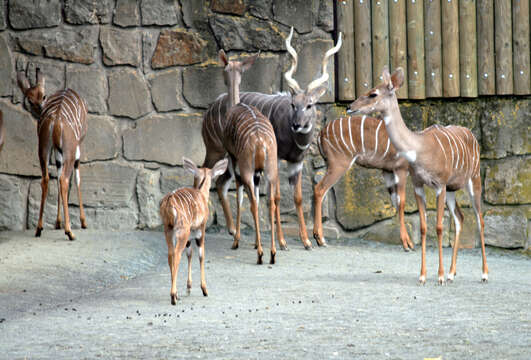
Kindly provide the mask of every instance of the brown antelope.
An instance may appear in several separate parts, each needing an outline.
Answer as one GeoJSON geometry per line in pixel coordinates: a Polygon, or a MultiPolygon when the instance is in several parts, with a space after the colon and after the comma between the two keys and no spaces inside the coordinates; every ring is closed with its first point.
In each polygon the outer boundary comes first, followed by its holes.
{"type": "Polygon", "coordinates": [[[391,143],[382,120],[364,115],[343,117],[330,122],[324,126],[319,135],[318,140],[319,149],[327,164],[327,173],[314,188],[314,237],[320,246],[326,244],[323,234],[322,225],[322,201],[328,191],[348,170],[355,163],[363,167],[381,169],[393,204],[398,212],[400,224],[400,237],[405,251],[415,248],[406,230],[404,219],[406,181],[408,173],[408,163],[406,159],[397,156],[397,152],[391,143]]]}
{"type": "Polygon", "coordinates": [[[204,168],[199,168],[189,159],[183,157],[183,166],[194,175],[194,188],[185,187],[175,190],[164,196],[160,203],[160,215],[163,223],[165,236],[168,249],[168,262],[171,274],[171,304],[175,305],[178,298],[176,289],[177,277],[182,252],[186,246],[188,261],[188,269],[187,292],[190,293],[192,283],[191,270],[192,247],[189,238],[192,231],[198,248],[201,274],[201,288],[204,296],[208,296],[206,285],[204,270],[205,238],[205,231],[209,213],[208,201],[211,179],[220,175],[226,171],[228,160],[224,159],[216,163],[212,169],[204,168]]]}
{"type": "Polygon", "coordinates": [[[442,254],[442,245],[443,217],[445,200],[454,221],[456,230],[451,266],[447,279],[452,282],[456,274],[456,261],[460,234],[464,217],[455,199],[455,191],[466,188],[475,212],[480,235],[482,254],[482,281],[488,281],[488,270],[485,253],[484,224],[481,212],[481,199],[480,156],[478,143],[470,130],[460,126],[445,126],[433,125],[420,132],[411,132],[402,119],[395,92],[404,82],[404,72],[400,67],[391,75],[386,67],[383,72],[383,83],[371,90],[351,104],[350,111],[368,114],[377,111],[381,113],[389,136],[399,155],[407,159],[410,165],[410,172],[415,190],[416,201],[419,209],[422,250],[421,268],[419,282],[424,284],[426,280],[425,248],[426,244],[426,204],[423,185],[435,188],[437,196],[437,231],[439,254],[438,284],[444,284],[444,272],[442,254]]]}
{"type": "MultiPolygon", "coordinates": [[[[289,181],[294,189],[294,201],[299,223],[299,236],[305,248],[310,249],[312,245],[308,238],[302,206],[302,176],[303,160],[312,142],[317,113],[314,105],[326,91],[326,87],[322,86],[328,79],[327,64],[330,57],[338,51],[341,45],[341,33],[338,39],[337,45],[325,53],[322,63],[322,75],[310,83],[304,91],[292,77],[297,67],[297,54],[290,44],[293,33],[293,27],[286,41],[286,46],[292,58],[292,66],[284,76],[292,92],[273,95],[251,92],[243,92],[240,96],[240,103],[254,106],[269,119],[274,129],[277,143],[277,159],[287,161],[288,165],[289,181]]],[[[231,99],[227,94],[223,94],[213,103],[209,107],[204,116],[202,127],[202,135],[206,150],[204,166],[210,166],[226,154],[223,144],[223,136],[227,121],[227,113],[231,99]]],[[[226,196],[229,186],[230,174],[226,173],[217,180],[216,185],[219,198],[222,205],[229,233],[234,234],[235,229],[228,201],[226,196]]],[[[281,249],[288,248],[284,239],[280,234],[279,241],[281,249]]],[[[280,210],[277,206],[276,217],[280,217],[280,210]]]]}
{"type": "Polygon", "coordinates": [[[204,270],[205,238],[205,231],[209,213],[208,203],[211,180],[226,171],[228,160],[224,159],[217,162],[212,169],[204,168],[199,168],[190,160],[183,157],[183,166],[194,175],[194,187],[179,188],[164,196],[160,203],[160,215],[163,223],[168,252],[168,262],[171,274],[171,304],[175,305],[178,298],[176,289],[177,277],[182,251],[187,247],[188,268],[187,292],[190,293],[192,281],[191,274],[191,262],[192,250],[189,238],[192,231],[198,248],[200,262],[201,280],[201,288],[204,296],[208,296],[206,285],[204,270]]]}
{"type": "MultiPolygon", "coordinates": [[[[255,241],[258,258],[257,263],[262,264],[263,253],[260,233],[258,212],[259,196],[259,185],[262,174],[265,174],[267,184],[269,203],[269,210],[271,229],[271,251],[270,264],[274,264],[276,254],[274,216],[278,207],[280,196],[278,185],[277,145],[273,128],[267,118],[255,107],[240,102],[239,91],[242,69],[249,66],[255,61],[247,59],[243,62],[235,61],[229,61],[224,51],[220,50],[220,58],[224,65],[224,79],[230,94],[229,109],[226,115],[227,121],[224,131],[223,144],[230,157],[230,163],[229,168],[231,176],[235,176],[237,191],[237,212],[236,227],[232,249],[238,248],[240,237],[241,207],[243,199],[243,191],[245,187],[250,203],[251,211],[254,219],[256,236],[255,241]]],[[[277,220],[277,231],[282,234],[280,227],[280,216],[277,220]]]]}
{"type": "Polygon", "coordinates": [[[48,161],[54,160],[57,167],[58,187],[58,200],[56,224],[57,229],[61,228],[61,198],[63,204],[65,223],[65,233],[71,241],[76,238],[71,230],[68,206],[68,194],[70,177],[74,168],[79,202],[81,228],[87,228],[81,193],[81,181],[79,169],[80,155],[80,146],[87,132],[87,108],[82,98],[72,88],[59,91],[47,98],[45,96],[45,79],[39,68],[36,69],[37,83],[32,88],[23,72],[19,72],[17,76],[18,84],[29,104],[31,113],[38,121],[37,131],[38,135],[38,153],[42,174],[42,179],[41,183],[42,193],[38,223],[35,236],[39,237],[43,229],[43,215],[48,189],[49,176],[48,167],[48,161]]]}
{"type": "Polygon", "coordinates": [[[4,142],[4,133],[5,131],[3,125],[3,114],[1,110],[0,111],[0,151],[2,150],[4,142]]]}

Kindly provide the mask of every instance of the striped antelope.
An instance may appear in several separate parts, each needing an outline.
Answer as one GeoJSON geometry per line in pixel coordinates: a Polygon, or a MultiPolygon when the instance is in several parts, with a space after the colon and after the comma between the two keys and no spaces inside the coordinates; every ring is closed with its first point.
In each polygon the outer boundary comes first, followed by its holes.
{"type": "Polygon", "coordinates": [[[160,215],[163,223],[166,241],[168,248],[168,262],[171,274],[171,304],[175,305],[178,298],[176,289],[177,277],[182,252],[186,246],[188,261],[188,269],[187,292],[190,293],[192,281],[191,276],[191,264],[192,248],[189,238],[192,231],[198,247],[201,276],[201,288],[204,296],[208,296],[204,271],[205,229],[209,214],[208,202],[211,179],[220,175],[226,171],[228,160],[224,159],[216,163],[212,169],[204,168],[199,168],[189,159],[183,157],[183,166],[194,175],[194,184],[197,184],[192,188],[181,188],[173,191],[165,196],[160,202],[160,215]]]}
{"type": "Polygon", "coordinates": [[[87,228],[81,193],[81,181],[79,169],[80,155],[80,146],[87,132],[87,109],[83,100],[74,90],[68,89],[58,91],[46,99],[45,94],[45,78],[37,67],[37,84],[32,88],[23,72],[19,72],[17,76],[18,84],[29,103],[31,112],[38,121],[37,131],[38,135],[38,153],[42,174],[42,179],[41,183],[42,193],[38,223],[35,236],[39,237],[43,229],[43,215],[48,189],[49,176],[48,169],[48,161],[54,160],[57,167],[58,185],[58,200],[56,224],[58,230],[61,226],[61,198],[63,203],[65,222],[65,233],[71,241],[75,239],[70,227],[70,221],[68,207],[68,198],[69,182],[74,168],[80,209],[80,219],[82,228],[87,228]]]}
{"type": "Polygon", "coordinates": [[[404,219],[406,181],[408,173],[408,163],[406,159],[397,156],[397,152],[391,143],[382,120],[364,115],[344,117],[332,121],[323,127],[318,137],[318,143],[320,151],[327,163],[327,173],[314,188],[314,237],[319,245],[325,245],[322,227],[322,201],[328,191],[348,170],[355,163],[363,167],[381,169],[394,206],[398,212],[400,224],[400,237],[405,251],[415,248],[406,230],[404,219]]]}
{"type": "Polygon", "coordinates": [[[0,151],[2,150],[4,143],[4,134],[5,132],[3,124],[3,114],[1,110],[0,111],[0,151]]]}
{"type": "Polygon", "coordinates": [[[482,281],[488,281],[488,270],[485,253],[484,232],[484,224],[481,212],[481,199],[480,156],[478,143],[471,131],[463,127],[434,125],[416,133],[409,130],[402,119],[395,92],[404,82],[404,72],[400,67],[391,75],[386,67],[383,72],[383,83],[374,88],[351,104],[350,111],[368,114],[377,111],[382,113],[388,134],[399,155],[405,158],[410,163],[410,172],[415,190],[416,201],[419,209],[422,250],[421,270],[419,280],[423,285],[426,280],[425,246],[426,240],[426,204],[423,185],[435,188],[437,196],[437,231],[439,255],[438,283],[444,284],[444,272],[442,256],[442,245],[443,217],[445,200],[454,221],[456,230],[451,266],[447,279],[452,282],[456,274],[456,261],[460,234],[464,217],[455,199],[455,191],[466,188],[475,212],[480,235],[482,254],[482,281]]]}
{"type": "MultiPolygon", "coordinates": [[[[250,203],[251,211],[254,219],[256,236],[255,241],[258,258],[257,263],[262,264],[263,251],[261,241],[258,212],[259,196],[259,185],[261,177],[264,173],[267,182],[269,205],[269,212],[271,228],[271,251],[270,264],[274,264],[276,254],[274,216],[279,205],[280,195],[278,184],[277,144],[273,127],[266,117],[255,107],[240,102],[239,93],[239,84],[241,77],[241,68],[246,64],[238,61],[229,61],[224,51],[220,49],[220,58],[224,65],[224,76],[225,82],[228,87],[230,96],[229,109],[226,115],[227,123],[224,129],[223,144],[230,157],[230,174],[235,177],[237,190],[237,212],[236,227],[232,249],[238,248],[240,237],[241,207],[243,200],[243,191],[245,187],[250,203]]],[[[282,234],[280,227],[280,217],[277,216],[277,229],[280,238],[282,234]]]]}
{"type": "MultiPolygon", "coordinates": [[[[244,92],[240,94],[240,101],[245,104],[254,106],[273,123],[277,144],[277,158],[288,162],[289,183],[294,187],[294,201],[299,223],[299,236],[306,249],[310,249],[312,245],[308,238],[302,206],[302,177],[303,159],[313,139],[313,132],[315,125],[317,113],[314,105],[326,91],[326,87],[321,86],[328,81],[327,63],[329,58],[338,51],[342,43],[340,34],[336,46],[326,52],[322,62],[322,75],[310,83],[306,89],[302,89],[292,77],[296,69],[298,60],[297,54],[290,44],[293,33],[293,28],[286,40],[286,46],[292,58],[291,68],[285,74],[285,78],[292,92],[273,95],[251,92],[244,92]]],[[[211,165],[217,160],[224,156],[223,137],[224,129],[227,123],[226,115],[229,108],[230,97],[224,93],[210,106],[204,116],[202,128],[202,134],[206,149],[205,166],[211,165]]],[[[226,174],[218,179],[216,184],[218,195],[222,204],[229,233],[234,234],[235,230],[230,209],[226,195],[228,190],[230,177],[226,174]]],[[[288,248],[283,237],[279,237],[279,242],[281,249],[288,248]]],[[[281,210],[277,207],[277,218],[281,210]]]]}

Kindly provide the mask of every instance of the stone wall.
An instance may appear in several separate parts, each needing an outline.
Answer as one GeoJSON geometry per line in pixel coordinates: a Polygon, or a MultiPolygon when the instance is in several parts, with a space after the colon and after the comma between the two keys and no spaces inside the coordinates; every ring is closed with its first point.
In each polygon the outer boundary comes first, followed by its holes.
{"type": "MultiPolygon", "coordinates": [[[[296,77],[303,87],[317,75],[323,52],[333,45],[333,0],[156,0],[48,1],[0,0],[0,108],[3,112],[7,140],[0,157],[0,229],[35,228],[40,198],[40,171],[37,155],[36,122],[23,107],[21,93],[15,82],[16,70],[24,70],[33,81],[37,66],[45,73],[47,95],[65,87],[72,87],[86,99],[89,111],[89,131],[82,147],[82,185],[89,226],[93,228],[159,228],[158,203],[163,194],[177,187],[191,184],[192,178],[180,167],[183,154],[200,164],[205,156],[200,132],[203,110],[225,89],[216,53],[221,47],[233,55],[261,52],[260,58],[242,80],[242,89],[271,93],[287,89],[280,73],[288,68],[289,59],[284,49],[284,40],[291,26],[295,26],[296,34],[292,42],[301,56],[296,77]]],[[[531,146],[529,140],[531,98],[483,98],[469,101],[457,100],[402,103],[403,114],[413,128],[419,129],[434,123],[457,123],[471,127],[481,143],[483,156],[484,202],[487,242],[493,245],[514,248],[528,246],[531,211],[531,146]]],[[[323,213],[327,219],[325,233],[328,238],[356,236],[371,240],[397,242],[399,236],[395,216],[379,171],[354,167],[327,197],[323,213]]],[[[304,209],[311,233],[311,187],[326,170],[314,145],[304,167],[304,209]]],[[[286,235],[298,236],[291,192],[282,163],[281,176],[283,198],[281,203],[286,235]]],[[[334,81],[333,75],[319,106],[319,125],[345,112],[345,104],[335,104],[334,81]]],[[[477,246],[473,212],[467,206],[463,246],[477,246]]],[[[407,217],[410,234],[418,241],[418,224],[412,192],[409,187],[407,217]]],[[[53,182],[45,211],[46,227],[51,228],[55,221],[57,190],[53,182]]],[[[217,196],[212,196],[210,225],[215,231],[225,224],[217,196]]],[[[71,192],[73,228],[79,227],[76,191],[71,192]]],[[[243,217],[244,226],[252,226],[250,215],[247,211],[243,217]]],[[[430,240],[434,239],[434,216],[430,217],[430,240]]],[[[433,215],[434,202],[432,194],[429,203],[433,215]]]]}

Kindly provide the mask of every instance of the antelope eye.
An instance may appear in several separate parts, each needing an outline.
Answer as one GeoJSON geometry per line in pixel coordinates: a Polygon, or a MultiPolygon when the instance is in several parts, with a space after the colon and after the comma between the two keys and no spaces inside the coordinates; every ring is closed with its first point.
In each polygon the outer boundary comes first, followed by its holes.
{"type": "Polygon", "coordinates": [[[306,107],[306,109],[310,109],[312,106],[312,104],[308,104],[306,107]]]}
{"type": "Polygon", "coordinates": [[[373,93],[369,94],[370,99],[371,98],[373,98],[377,97],[377,93],[373,93]]]}

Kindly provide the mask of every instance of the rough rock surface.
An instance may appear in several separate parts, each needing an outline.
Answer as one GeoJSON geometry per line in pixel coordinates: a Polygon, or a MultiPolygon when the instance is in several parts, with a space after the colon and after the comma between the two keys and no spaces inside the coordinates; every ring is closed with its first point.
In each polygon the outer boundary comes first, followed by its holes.
{"type": "Polygon", "coordinates": [[[138,2],[127,0],[117,0],[114,14],[113,23],[119,26],[123,27],[136,26],[140,25],[140,14],[139,9],[138,2]]]}
{"type": "Polygon", "coordinates": [[[87,134],[82,144],[81,151],[81,162],[100,160],[109,160],[117,157],[121,150],[121,143],[119,134],[112,118],[107,116],[102,116],[88,115],[88,129],[87,134]]]}
{"type": "Polygon", "coordinates": [[[151,94],[154,106],[157,111],[162,112],[173,111],[182,109],[185,104],[181,99],[182,79],[181,71],[176,69],[173,69],[161,72],[157,72],[150,76],[151,94]]]}
{"type": "MultiPolygon", "coordinates": [[[[18,30],[36,28],[43,28],[56,26],[60,24],[61,20],[61,0],[34,1],[20,0],[12,0],[8,2],[9,6],[8,11],[10,24],[13,28],[18,30]]],[[[4,3],[2,2],[2,8],[4,3]]]]}
{"type": "Polygon", "coordinates": [[[162,1],[158,0],[142,0],[140,6],[142,22],[142,25],[174,25],[178,23],[180,18],[180,8],[177,0],[166,0],[162,1]]]}
{"type": "Polygon", "coordinates": [[[114,3],[112,0],[100,0],[96,1],[92,0],[66,0],[64,3],[65,21],[71,24],[106,24],[110,22],[114,3]]]}
{"type": "Polygon", "coordinates": [[[147,83],[141,74],[137,71],[132,69],[123,68],[111,72],[109,76],[109,94],[108,103],[110,115],[123,116],[136,119],[148,113],[151,109],[151,103],[147,83]],[[127,92],[123,91],[127,88],[127,92]]]}
{"type": "Polygon", "coordinates": [[[156,48],[151,62],[154,69],[167,67],[177,65],[189,65],[201,62],[205,59],[206,42],[196,33],[187,31],[183,29],[175,29],[171,30],[161,30],[156,48]]]}
{"type": "Polygon", "coordinates": [[[498,161],[489,165],[486,170],[485,175],[485,200],[492,204],[531,204],[531,157],[524,158],[515,158],[507,159],[502,162],[498,161]]]}
{"type": "Polygon", "coordinates": [[[8,205],[10,207],[10,211],[6,212],[0,212],[0,230],[25,230],[25,221],[27,197],[29,181],[14,176],[0,175],[0,203],[4,206],[8,205]]]}
{"type": "Polygon", "coordinates": [[[108,94],[108,84],[105,72],[99,69],[95,68],[78,65],[67,65],[66,70],[66,87],[75,90],[84,100],[87,106],[89,112],[99,114],[106,113],[107,109],[106,101],[108,94]]]}
{"type": "Polygon", "coordinates": [[[102,28],[100,31],[100,41],[103,52],[103,60],[106,65],[114,66],[115,65],[131,65],[137,68],[141,63],[141,34],[136,30],[127,30],[111,28],[102,28]]]}

